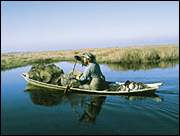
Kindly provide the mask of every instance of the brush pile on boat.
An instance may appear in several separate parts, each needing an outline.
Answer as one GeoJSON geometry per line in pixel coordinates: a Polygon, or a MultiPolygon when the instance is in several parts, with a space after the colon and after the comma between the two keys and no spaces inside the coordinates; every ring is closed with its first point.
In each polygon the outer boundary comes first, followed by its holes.
{"type": "Polygon", "coordinates": [[[74,71],[73,75],[72,72],[70,72],[66,74],[65,75],[63,70],[64,69],[62,69],[54,64],[51,64],[47,65],[43,63],[41,64],[35,64],[33,65],[28,73],[30,79],[36,80],[42,82],[52,84],[66,86],[70,81],[73,87],[78,87],[80,85],[78,81],[76,79],[75,81],[75,77],[79,74],[80,74],[80,73],[76,71],[74,71]]]}
{"type": "Polygon", "coordinates": [[[61,85],[61,77],[64,73],[64,71],[60,68],[58,67],[54,64],[44,65],[46,64],[34,64],[31,68],[29,72],[28,73],[30,79],[31,77],[31,79],[46,83],[56,84],[61,85]]]}

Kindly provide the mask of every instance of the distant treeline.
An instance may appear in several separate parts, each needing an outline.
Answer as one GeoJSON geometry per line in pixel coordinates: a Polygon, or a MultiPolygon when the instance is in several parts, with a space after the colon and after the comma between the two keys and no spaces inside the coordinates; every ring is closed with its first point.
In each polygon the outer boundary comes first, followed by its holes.
{"type": "Polygon", "coordinates": [[[179,60],[179,44],[175,44],[177,45],[163,45],[143,46],[139,46],[119,48],[120,47],[108,48],[89,48],[77,50],[52,51],[40,52],[29,52],[23,53],[25,52],[11,53],[2,53],[1,56],[1,70],[14,68],[17,67],[28,65],[35,63],[49,63],[61,61],[73,61],[74,59],[73,55],[80,55],[84,52],[89,52],[93,53],[96,57],[97,62],[102,63],[124,64],[146,64],[151,63],[149,64],[171,61],[175,61],[179,60]]]}

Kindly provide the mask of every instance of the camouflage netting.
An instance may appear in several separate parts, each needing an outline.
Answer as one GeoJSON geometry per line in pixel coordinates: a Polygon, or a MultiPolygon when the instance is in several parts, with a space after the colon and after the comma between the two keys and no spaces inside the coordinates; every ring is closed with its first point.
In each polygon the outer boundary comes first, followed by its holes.
{"type": "Polygon", "coordinates": [[[29,77],[29,78],[39,81],[46,83],[57,84],[57,85],[61,85],[61,78],[64,73],[62,69],[58,67],[54,64],[44,65],[46,64],[36,64],[34,65],[33,65],[28,73],[29,77]]]}

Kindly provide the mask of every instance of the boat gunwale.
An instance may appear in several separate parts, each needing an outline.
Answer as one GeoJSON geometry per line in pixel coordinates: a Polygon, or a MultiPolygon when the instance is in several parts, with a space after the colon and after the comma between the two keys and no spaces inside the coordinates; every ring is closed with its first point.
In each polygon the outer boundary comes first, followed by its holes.
{"type": "MultiPolygon", "coordinates": [[[[97,90],[90,90],[78,88],[70,88],[70,91],[82,92],[87,93],[91,93],[106,94],[132,94],[136,93],[137,95],[137,93],[154,92],[158,89],[161,84],[159,85],[158,85],[154,87],[147,88],[139,90],[135,90],[127,92],[128,91],[110,91],[107,89],[99,91],[97,90]]],[[[28,77],[27,78],[27,73],[23,73],[22,76],[28,83],[38,86],[51,89],[62,90],[66,88],[65,86],[62,86],[51,84],[46,83],[38,81],[31,79],[28,77]]],[[[157,83],[153,83],[151,84],[155,84],[157,83]]]]}

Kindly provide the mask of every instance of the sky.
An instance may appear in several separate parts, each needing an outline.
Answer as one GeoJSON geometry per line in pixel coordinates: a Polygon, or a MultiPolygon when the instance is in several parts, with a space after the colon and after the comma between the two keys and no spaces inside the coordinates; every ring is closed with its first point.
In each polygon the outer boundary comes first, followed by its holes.
{"type": "Polygon", "coordinates": [[[122,47],[132,45],[166,44],[170,43],[179,43],[179,1],[111,1],[51,1],[23,1],[25,2],[17,1],[1,1],[1,52],[33,51],[60,50],[87,48],[116,47],[122,47]]]}

